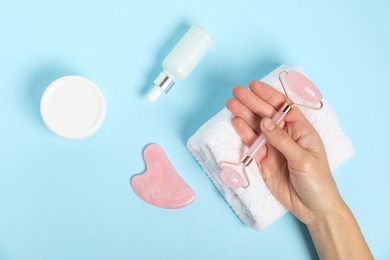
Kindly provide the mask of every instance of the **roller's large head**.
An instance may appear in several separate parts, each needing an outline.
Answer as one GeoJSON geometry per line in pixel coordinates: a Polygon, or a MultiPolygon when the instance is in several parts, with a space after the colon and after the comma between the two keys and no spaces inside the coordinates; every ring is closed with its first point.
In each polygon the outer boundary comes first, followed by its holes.
{"type": "Polygon", "coordinates": [[[316,106],[310,106],[298,104],[295,105],[300,105],[306,107],[304,108],[309,108],[318,109],[322,107],[322,101],[323,96],[319,90],[316,86],[312,81],[302,74],[296,71],[292,71],[288,72],[284,71],[285,72],[280,73],[279,77],[283,87],[286,94],[287,95],[286,87],[290,89],[297,94],[306,101],[316,106]]]}

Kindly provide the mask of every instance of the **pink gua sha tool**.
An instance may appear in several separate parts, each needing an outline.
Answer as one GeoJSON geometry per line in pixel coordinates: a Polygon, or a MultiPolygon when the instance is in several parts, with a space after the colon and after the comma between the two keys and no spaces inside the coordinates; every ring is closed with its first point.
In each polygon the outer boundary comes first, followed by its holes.
{"type": "Polygon", "coordinates": [[[144,159],[147,167],[146,171],[142,174],[135,176],[131,179],[131,186],[137,195],[146,202],[158,207],[168,209],[176,209],[185,207],[191,204],[195,199],[195,194],[194,192],[175,170],[164,151],[158,144],[150,144],[145,148],[144,155],[144,159]]]}
{"type": "MultiPolygon", "coordinates": [[[[320,110],[323,106],[322,99],[322,95],[313,82],[311,82],[307,77],[295,71],[288,72],[284,71],[279,74],[279,79],[283,88],[286,98],[284,105],[281,108],[272,118],[275,124],[279,125],[294,106],[297,106],[309,109],[320,110]],[[286,90],[286,86],[287,86],[302,98],[311,104],[315,104],[318,106],[311,106],[304,104],[299,104],[291,102],[286,90]]],[[[249,182],[245,168],[251,163],[260,149],[267,141],[262,133],[255,141],[246,153],[243,155],[241,160],[237,163],[228,162],[224,161],[220,163],[219,167],[221,171],[220,176],[224,183],[228,186],[235,189],[241,188],[246,188],[249,186],[249,182]]]]}

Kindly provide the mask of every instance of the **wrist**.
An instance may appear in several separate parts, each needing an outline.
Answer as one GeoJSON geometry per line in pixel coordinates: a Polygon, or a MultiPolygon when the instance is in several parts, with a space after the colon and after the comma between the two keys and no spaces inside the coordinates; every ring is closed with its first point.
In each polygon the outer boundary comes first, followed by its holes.
{"type": "Polygon", "coordinates": [[[330,211],[324,212],[318,212],[314,215],[313,220],[308,223],[307,225],[320,258],[325,259],[373,259],[373,258],[355,219],[349,208],[341,198],[330,211]]]}
{"type": "Polygon", "coordinates": [[[343,259],[340,254],[343,250],[342,248],[344,243],[340,241],[340,232],[345,232],[343,225],[347,222],[349,222],[349,209],[345,203],[341,200],[333,207],[327,211],[320,211],[315,213],[313,219],[306,225],[313,239],[316,248],[320,258],[329,259],[343,259]],[[326,255],[328,257],[322,257],[326,255]]]}
{"type": "Polygon", "coordinates": [[[330,207],[326,208],[326,210],[323,209],[319,210],[313,210],[313,217],[310,222],[306,223],[307,226],[309,230],[315,230],[323,228],[327,226],[329,226],[334,225],[337,220],[346,218],[351,214],[349,209],[348,207],[341,197],[332,202],[330,207]]]}

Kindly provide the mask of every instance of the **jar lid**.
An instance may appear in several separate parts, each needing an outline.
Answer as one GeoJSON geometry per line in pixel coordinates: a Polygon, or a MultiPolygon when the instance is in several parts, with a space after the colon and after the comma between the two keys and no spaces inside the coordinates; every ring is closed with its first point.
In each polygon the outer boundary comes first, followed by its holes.
{"type": "Polygon", "coordinates": [[[53,132],[63,138],[74,140],[83,139],[92,136],[100,127],[104,120],[106,112],[106,106],[105,99],[101,91],[92,81],[80,76],[65,76],[56,80],[49,85],[42,96],[40,108],[42,118],[47,127],[53,132]]]}

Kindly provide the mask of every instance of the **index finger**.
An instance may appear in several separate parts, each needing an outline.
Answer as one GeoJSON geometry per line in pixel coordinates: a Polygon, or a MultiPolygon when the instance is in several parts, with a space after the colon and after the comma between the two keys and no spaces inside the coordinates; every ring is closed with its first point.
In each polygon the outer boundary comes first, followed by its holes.
{"type": "Polygon", "coordinates": [[[259,97],[271,105],[278,111],[281,107],[286,101],[286,96],[271,86],[263,82],[259,81],[252,81],[249,86],[249,87],[253,93],[254,93],[259,97]]]}

